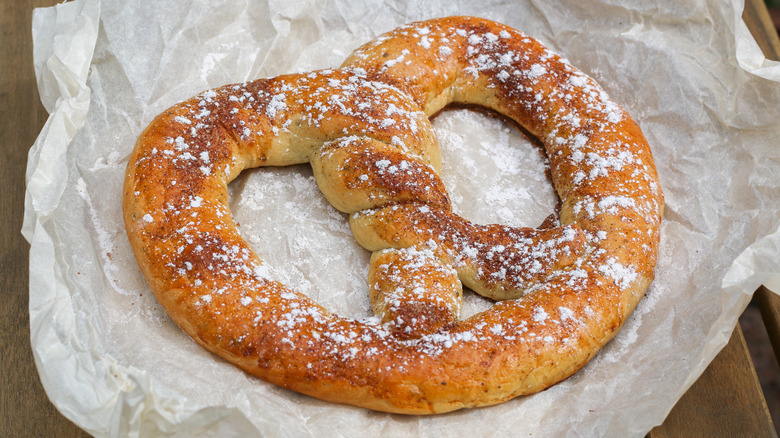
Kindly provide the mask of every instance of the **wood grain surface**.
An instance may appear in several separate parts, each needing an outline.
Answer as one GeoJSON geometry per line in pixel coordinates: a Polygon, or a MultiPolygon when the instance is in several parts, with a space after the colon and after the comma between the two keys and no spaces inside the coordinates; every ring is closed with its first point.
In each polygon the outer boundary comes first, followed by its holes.
{"type": "Polygon", "coordinates": [[[768,59],[780,60],[780,39],[776,31],[765,4],[762,0],[746,0],[743,15],[743,19],[760,47],[768,59]]]}
{"type": "Polygon", "coordinates": [[[677,403],[662,425],[651,430],[648,436],[652,438],[691,437],[772,437],[777,435],[741,330],[738,324],[727,345],[716,357],[702,375],[677,403]]]}
{"type": "Polygon", "coordinates": [[[772,347],[776,358],[780,358],[780,296],[762,286],[756,293],[755,299],[759,307],[762,318],[772,347]]]}
{"type": "MultiPolygon", "coordinates": [[[[28,262],[29,246],[20,233],[24,203],[24,176],[28,152],[47,117],[38,97],[32,62],[31,16],[33,8],[55,5],[57,0],[1,0],[0,5],[0,140],[0,181],[2,189],[0,197],[0,250],[1,258],[0,293],[4,294],[0,314],[0,347],[3,351],[0,378],[0,437],[84,437],[88,435],[60,414],[48,400],[39,380],[30,346],[28,303],[28,262]]],[[[738,326],[729,343],[672,411],[664,424],[650,432],[649,437],[732,436],[776,436],[741,333],[738,326]]],[[[759,0],[746,0],[745,20],[766,52],[780,53],[780,43],[773,33],[766,9],[759,0]]],[[[777,317],[777,307],[769,317],[777,317]]],[[[772,302],[777,305],[776,297],[768,297],[772,302]]]]}

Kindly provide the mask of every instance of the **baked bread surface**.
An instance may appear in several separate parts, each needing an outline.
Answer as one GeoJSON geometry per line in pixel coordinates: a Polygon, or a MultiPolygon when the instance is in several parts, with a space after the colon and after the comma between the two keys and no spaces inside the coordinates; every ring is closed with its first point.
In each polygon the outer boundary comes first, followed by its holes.
{"type": "Polygon", "coordinates": [[[593,80],[535,40],[503,24],[472,17],[448,17],[404,25],[356,49],[340,68],[280,76],[212,89],[176,105],[157,116],[141,134],[128,163],[123,200],[125,227],[139,265],[153,292],[170,317],[201,346],[264,380],[326,400],[396,413],[426,414],[494,404],[545,389],[573,374],[613,337],[652,282],[658,249],[663,198],[650,149],[636,123],[593,80]],[[376,318],[358,320],[335,315],[310,299],[270,278],[263,263],[240,235],[228,206],[227,184],[243,170],[260,166],[280,166],[310,162],[320,189],[334,206],[348,215],[356,241],[373,252],[368,282],[376,318]],[[561,202],[559,217],[539,229],[473,224],[454,214],[440,176],[441,158],[429,117],[453,102],[481,106],[513,120],[541,141],[549,159],[552,181],[561,202]],[[497,302],[487,311],[462,320],[458,316],[463,285],[497,302]]]}

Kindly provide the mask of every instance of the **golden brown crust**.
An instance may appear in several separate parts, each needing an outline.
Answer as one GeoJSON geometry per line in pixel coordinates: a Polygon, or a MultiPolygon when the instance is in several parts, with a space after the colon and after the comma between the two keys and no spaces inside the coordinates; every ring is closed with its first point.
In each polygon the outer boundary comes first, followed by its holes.
{"type": "Polygon", "coordinates": [[[663,200],[650,150],[637,125],[595,82],[531,38],[501,24],[470,17],[450,17],[405,25],[355,50],[340,69],[282,76],[213,89],[175,106],[158,116],[141,135],[129,160],[124,191],[124,215],[128,236],[142,271],[166,312],[199,344],[262,379],[323,399],[392,412],[424,414],[499,403],[515,396],[537,392],[573,374],[615,334],[653,280],[663,200]],[[227,183],[247,167],[284,165],[310,161],[322,191],[336,207],[351,214],[350,224],[360,244],[377,252],[372,259],[373,304],[386,321],[344,319],[268,277],[262,262],[240,236],[227,205],[227,183]],[[561,201],[560,225],[536,230],[471,224],[453,214],[440,177],[439,149],[428,117],[450,103],[476,104],[496,111],[515,121],[541,140],[549,157],[553,183],[561,201]],[[486,296],[504,299],[485,312],[457,321],[461,282],[486,296]],[[412,304],[393,305],[397,296],[412,297],[412,304]]]}

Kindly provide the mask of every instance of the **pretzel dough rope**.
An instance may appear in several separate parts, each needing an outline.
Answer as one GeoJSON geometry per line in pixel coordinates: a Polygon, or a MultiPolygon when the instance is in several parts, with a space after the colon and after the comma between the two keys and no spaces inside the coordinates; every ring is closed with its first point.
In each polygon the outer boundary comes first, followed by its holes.
{"type": "Polygon", "coordinates": [[[452,17],[410,24],[382,36],[355,51],[341,68],[265,79],[214,89],[177,105],[158,116],[142,134],[129,161],[124,196],[125,225],[140,267],[166,312],[199,344],[265,380],[326,400],[393,412],[424,414],[498,403],[519,395],[537,392],[571,375],[611,339],[651,283],[656,258],[663,201],[650,151],[637,125],[593,81],[533,39],[503,25],[470,17],[452,17]],[[338,317],[302,295],[269,278],[261,261],[239,234],[228,207],[226,185],[244,169],[259,166],[277,166],[311,161],[320,189],[337,208],[351,213],[350,222],[358,242],[373,251],[371,271],[372,303],[387,323],[338,317]],[[542,141],[549,157],[553,183],[562,202],[559,227],[536,230],[470,224],[454,215],[438,175],[440,160],[429,116],[453,101],[482,105],[517,121],[542,141]],[[505,300],[466,320],[456,321],[460,292],[459,278],[479,292],[505,300]],[[416,300],[415,306],[391,306],[403,295],[416,300]],[[417,293],[428,287],[433,298],[417,293]]]}

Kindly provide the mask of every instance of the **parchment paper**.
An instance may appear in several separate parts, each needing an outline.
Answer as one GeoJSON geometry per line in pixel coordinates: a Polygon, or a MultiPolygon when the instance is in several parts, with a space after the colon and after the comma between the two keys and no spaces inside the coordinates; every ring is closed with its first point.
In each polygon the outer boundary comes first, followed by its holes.
{"type": "MultiPolygon", "coordinates": [[[[742,2],[666,1],[596,1],[380,2],[341,0],[319,1],[208,1],[78,0],[34,13],[35,65],[41,97],[51,116],[29,154],[24,234],[30,242],[30,308],[32,344],[41,379],[51,400],[69,419],[96,436],[578,436],[640,436],[659,423],[727,341],[738,318],[758,284],[780,284],[780,178],[777,171],[780,160],[780,67],[762,56],[741,20],[742,2]],[[390,415],[326,403],[284,390],[247,375],[195,345],[166,317],[150,292],[132,256],[121,219],[121,188],[128,156],[140,131],[162,110],[205,89],[260,77],[336,66],[359,44],[408,21],[455,14],[477,15],[504,22],[539,39],[593,77],[638,120],[654,152],[667,202],[656,281],[617,337],[575,376],[544,392],[496,406],[425,418],[390,415]]],[[[244,235],[280,279],[343,315],[369,315],[366,280],[368,254],[353,242],[344,216],[329,206],[319,194],[307,166],[245,172],[230,187],[232,209],[244,235]]],[[[444,112],[435,121],[445,160],[444,177],[459,213],[477,222],[537,226],[555,205],[552,190],[543,174],[544,163],[529,140],[503,122],[466,110],[444,112]]],[[[468,293],[466,314],[490,305],[468,293]]]]}

